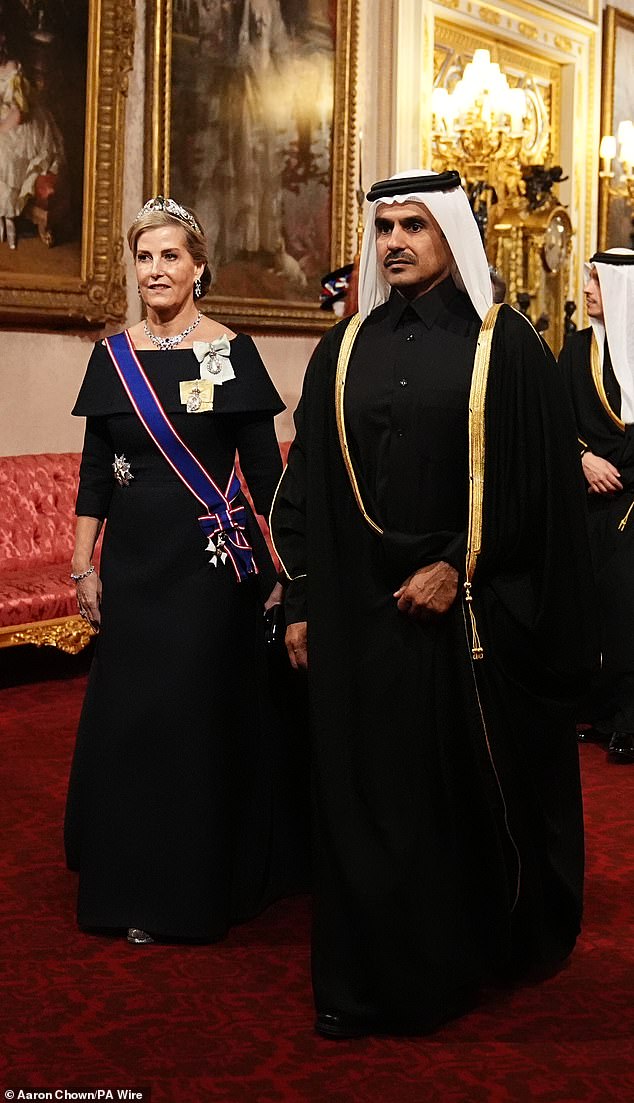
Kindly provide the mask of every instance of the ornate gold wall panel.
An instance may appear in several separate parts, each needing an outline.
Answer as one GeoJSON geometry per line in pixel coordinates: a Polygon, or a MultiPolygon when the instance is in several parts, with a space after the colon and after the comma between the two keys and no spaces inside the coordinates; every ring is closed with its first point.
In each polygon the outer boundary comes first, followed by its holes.
{"type": "MultiPolygon", "coordinates": [[[[610,6],[605,9],[603,32],[601,134],[616,134],[618,123],[627,118],[634,119],[634,80],[632,74],[632,65],[634,61],[634,14],[629,14],[610,6]]],[[[601,250],[616,246],[630,247],[634,226],[629,198],[611,195],[608,186],[617,182],[601,179],[599,190],[599,220],[598,245],[601,250]]],[[[620,163],[615,159],[612,163],[613,168],[620,163]]]]}

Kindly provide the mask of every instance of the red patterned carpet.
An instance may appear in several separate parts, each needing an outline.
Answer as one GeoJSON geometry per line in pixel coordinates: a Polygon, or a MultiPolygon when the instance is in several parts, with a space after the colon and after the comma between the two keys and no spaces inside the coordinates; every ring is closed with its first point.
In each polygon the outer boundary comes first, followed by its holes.
{"type": "Polygon", "coordinates": [[[630,1103],[634,1098],[633,1035],[634,1013],[634,768],[609,766],[600,747],[582,746],[588,841],[588,871],[585,930],[569,966],[554,979],[520,990],[492,993],[479,1010],[426,1039],[375,1039],[332,1043],[313,1034],[308,968],[309,905],[305,898],[281,903],[219,945],[131,947],[122,940],[79,935],[74,926],[75,880],[64,868],[61,850],[61,825],[66,778],[84,682],[72,660],[56,657],[52,672],[37,655],[30,659],[29,675],[40,680],[19,685],[18,661],[1,656],[7,684],[0,692],[2,735],[1,874],[2,952],[0,1003],[2,1020],[0,1098],[21,1087],[50,1089],[151,1086],[153,1103],[463,1103],[630,1103]]]}

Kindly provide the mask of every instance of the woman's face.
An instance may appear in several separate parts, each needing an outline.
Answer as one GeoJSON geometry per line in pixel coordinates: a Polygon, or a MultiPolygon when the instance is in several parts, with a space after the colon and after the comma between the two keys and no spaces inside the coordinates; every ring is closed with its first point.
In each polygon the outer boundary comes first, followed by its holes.
{"type": "Polygon", "coordinates": [[[195,263],[187,248],[185,232],[180,226],[170,224],[143,231],[137,238],[135,264],[138,285],[142,298],[148,309],[160,317],[172,317],[193,301],[194,280],[202,275],[204,265],[195,263]]]}

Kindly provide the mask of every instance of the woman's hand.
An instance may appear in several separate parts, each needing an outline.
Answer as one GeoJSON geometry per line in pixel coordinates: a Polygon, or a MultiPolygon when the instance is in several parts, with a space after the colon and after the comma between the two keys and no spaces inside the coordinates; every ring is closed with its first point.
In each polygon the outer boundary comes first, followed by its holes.
{"type": "Polygon", "coordinates": [[[102,524],[100,519],[84,515],[79,515],[76,522],[75,545],[71,565],[72,575],[86,575],[76,583],[79,612],[95,631],[99,630],[101,616],[100,611],[102,587],[96,569],[86,573],[91,565],[95,546],[102,524]]]}
{"type": "Polygon", "coordinates": [[[76,584],[77,594],[80,615],[86,620],[94,631],[99,631],[101,616],[100,612],[102,589],[102,585],[99,575],[94,571],[76,584]]]}
{"type": "Polygon", "coordinates": [[[410,576],[393,595],[397,600],[398,609],[410,616],[420,620],[426,620],[435,615],[441,615],[447,612],[455,600],[458,587],[458,572],[444,560],[440,562],[423,567],[410,576]]]}
{"type": "Polygon", "coordinates": [[[307,670],[308,663],[307,646],[307,621],[293,623],[289,625],[286,632],[285,641],[288,654],[291,665],[295,670],[307,670]]]}
{"type": "Polygon", "coordinates": [[[283,588],[280,582],[277,582],[274,587],[264,605],[264,609],[267,610],[275,604],[282,604],[284,595],[283,592],[283,588]]]}
{"type": "Polygon", "coordinates": [[[584,475],[588,483],[588,493],[603,494],[612,494],[624,489],[620,479],[620,472],[607,460],[588,451],[582,455],[582,464],[584,475]]]}

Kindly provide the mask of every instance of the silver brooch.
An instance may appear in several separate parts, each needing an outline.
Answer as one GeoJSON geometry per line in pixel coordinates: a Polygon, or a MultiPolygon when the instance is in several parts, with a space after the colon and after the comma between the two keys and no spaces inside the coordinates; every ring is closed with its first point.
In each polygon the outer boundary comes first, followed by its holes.
{"type": "Polygon", "coordinates": [[[202,403],[200,386],[196,384],[193,388],[187,399],[186,408],[187,413],[194,413],[199,411],[202,403]]]}
{"type": "Polygon", "coordinates": [[[127,486],[134,477],[131,472],[129,463],[123,454],[120,456],[115,455],[115,459],[112,465],[115,477],[120,486],[127,486]]]}

